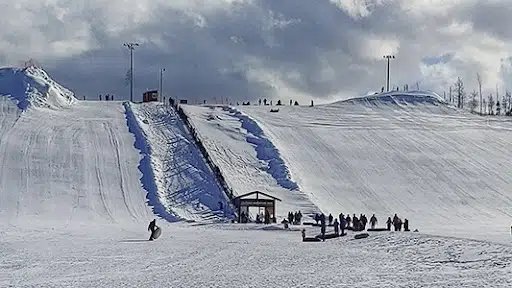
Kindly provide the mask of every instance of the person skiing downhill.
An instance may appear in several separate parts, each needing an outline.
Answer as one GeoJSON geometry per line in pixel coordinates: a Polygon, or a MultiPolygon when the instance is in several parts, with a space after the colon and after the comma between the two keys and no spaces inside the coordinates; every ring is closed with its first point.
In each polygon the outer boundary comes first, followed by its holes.
{"type": "Polygon", "coordinates": [[[149,223],[148,230],[149,231],[151,231],[151,235],[150,236],[149,241],[153,241],[154,240],[153,237],[154,231],[159,227],[156,224],[156,219],[154,219],[149,223]]]}

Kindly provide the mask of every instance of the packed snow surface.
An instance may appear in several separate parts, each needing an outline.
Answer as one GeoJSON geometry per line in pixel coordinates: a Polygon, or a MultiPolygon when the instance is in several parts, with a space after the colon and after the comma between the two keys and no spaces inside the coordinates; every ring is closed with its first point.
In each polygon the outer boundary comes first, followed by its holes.
{"type": "MultiPolygon", "coordinates": [[[[512,249],[509,245],[416,233],[383,232],[370,234],[366,239],[354,240],[352,231],[345,237],[314,243],[301,242],[299,225],[283,230],[282,225],[230,224],[212,224],[230,211],[217,211],[217,202],[226,200],[184,126],[173,111],[156,103],[139,105],[116,102],[87,102],[74,99],[42,70],[26,71],[15,77],[8,73],[0,78],[0,164],[0,287],[346,287],[510,287],[512,249]],[[153,242],[148,241],[147,223],[154,217],[163,230],[162,236],[153,242]],[[196,222],[170,222],[178,219],[196,220],[196,222]],[[41,86],[30,84],[35,78],[41,86]]],[[[280,129],[289,130],[289,121],[294,121],[298,135],[305,135],[306,126],[318,137],[324,128],[312,122],[335,123],[347,103],[321,107],[289,107],[271,115],[266,112],[269,108],[245,107],[252,117],[231,108],[190,107],[194,124],[210,153],[236,192],[242,193],[257,189],[281,197],[278,212],[284,216],[288,210],[301,209],[304,214],[343,206],[334,198],[352,198],[350,209],[357,211],[363,205],[348,194],[326,193],[335,183],[332,173],[315,161],[297,166],[290,155],[291,151],[303,150],[305,138],[298,142],[297,133],[286,142],[280,129]],[[296,118],[302,116],[320,118],[307,124],[296,118]],[[321,109],[332,112],[321,117],[321,109]],[[271,123],[272,117],[285,122],[271,123]]],[[[367,110],[352,127],[363,126],[373,117],[388,118],[399,112],[367,110]]],[[[417,202],[401,202],[397,207],[416,209],[419,218],[411,217],[411,222],[422,230],[423,207],[417,202]]],[[[484,125],[465,115],[458,115],[447,109],[441,117],[455,117],[449,123],[484,125]]],[[[446,205],[432,208],[446,216],[450,202],[455,216],[461,204],[449,199],[455,195],[446,193],[446,205]]],[[[376,212],[396,207],[385,201],[372,204],[376,212]]],[[[401,115],[406,131],[419,116],[401,115]]],[[[341,161],[335,157],[329,162],[324,150],[316,150],[327,166],[341,161]]],[[[505,202],[485,213],[496,214],[499,209],[506,211],[505,202]]],[[[485,132],[492,131],[498,124],[506,128],[507,123],[490,123],[485,132]]],[[[319,233],[318,228],[306,227],[308,235],[313,236],[319,233]]],[[[436,116],[423,112],[430,123],[436,123],[436,116]]],[[[375,124],[391,130],[387,121],[375,124]]],[[[403,124],[395,118],[395,132],[403,124]]],[[[296,162],[308,156],[295,155],[296,162]]],[[[505,140],[496,140],[491,145],[502,144],[505,140]]],[[[484,194],[479,196],[488,202],[490,197],[484,194]]],[[[404,182],[397,176],[397,186],[404,182]]],[[[426,124],[417,121],[416,128],[426,124]]],[[[338,179],[347,178],[342,172],[338,179]]]]}

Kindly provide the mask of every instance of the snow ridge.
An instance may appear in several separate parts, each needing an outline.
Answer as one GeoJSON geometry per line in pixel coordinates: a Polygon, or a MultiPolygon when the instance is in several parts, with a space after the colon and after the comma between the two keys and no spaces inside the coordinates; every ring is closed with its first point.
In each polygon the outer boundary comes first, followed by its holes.
{"type": "Polygon", "coordinates": [[[9,97],[17,102],[18,108],[24,111],[30,107],[39,108],[61,109],[69,106],[77,101],[72,92],[54,81],[44,70],[34,67],[29,67],[25,68],[0,68],[0,95],[9,97]]]}
{"type": "Polygon", "coordinates": [[[282,158],[279,151],[265,135],[263,131],[259,126],[257,122],[245,114],[233,107],[223,107],[224,110],[227,111],[240,120],[243,129],[247,130],[247,134],[246,138],[247,142],[254,145],[258,159],[267,163],[267,171],[278,183],[282,188],[293,190],[298,190],[299,188],[298,184],[291,179],[291,174],[286,164],[282,158]]]}
{"type": "Polygon", "coordinates": [[[131,104],[124,102],[126,119],[129,130],[135,137],[134,147],[139,150],[141,155],[144,155],[140,161],[138,168],[142,175],[140,180],[147,193],[146,197],[149,205],[153,207],[153,213],[170,222],[173,222],[181,220],[178,216],[173,213],[169,212],[160,200],[154,172],[151,163],[152,148],[148,145],[145,134],[140,127],[136,118],[132,110],[131,104]]]}
{"type": "Polygon", "coordinates": [[[353,98],[334,103],[335,104],[361,104],[369,106],[391,105],[394,106],[409,105],[413,105],[428,104],[436,106],[443,105],[449,105],[446,101],[436,93],[431,91],[393,91],[391,92],[381,93],[379,94],[353,98]]]}

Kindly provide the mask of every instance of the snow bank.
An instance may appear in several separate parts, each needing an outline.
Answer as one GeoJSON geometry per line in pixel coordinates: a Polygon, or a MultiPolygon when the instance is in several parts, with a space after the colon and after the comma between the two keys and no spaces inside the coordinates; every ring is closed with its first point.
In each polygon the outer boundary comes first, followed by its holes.
{"type": "Polygon", "coordinates": [[[170,221],[184,220],[197,221],[227,221],[233,214],[229,206],[229,200],[217,183],[212,171],[208,167],[199,150],[194,144],[192,137],[186,129],[184,124],[174,110],[168,109],[162,105],[153,103],[149,104],[133,105],[126,103],[127,120],[130,130],[136,137],[135,147],[140,150],[143,157],[140,162],[139,169],[143,175],[141,179],[144,189],[148,192],[147,197],[156,214],[170,221]],[[219,202],[223,204],[221,210],[219,206],[219,202]]]}
{"type": "Polygon", "coordinates": [[[138,168],[142,175],[140,180],[145,191],[147,191],[147,196],[148,204],[153,207],[153,212],[160,217],[172,222],[180,220],[179,217],[167,209],[160,200],[158,193],[158,189],[155,176],[151,162],[151,158],[152,150],[148,143],[147,144],[146,136],[140,126],[138,119],[134,114],[131,105],[127,102],[123,103],[125,109],[126,119],[129,130],[135,137],[134,147],[139,150],[142,156],[138,168]]]}
{"type": "Polygon", "coordinates": [[[27,68],[0,68],[0,96],[7,96],[16,101],[18,106],[21,110],[25,110],[31,107],[41,107],[54,109],[58,109],[66,107],[72,104],[77,100],[71,91],[52,80],[48,74],[43,70],[32,66],[27,68]]]}
{"type": "Polygon", "coordinates": [[[429,91],[394,91],[383,93],[354,98],[337,102],[333,104],[359,104],[372,106],[391,105],[397,106],[406,105],[415,105],[426,104],[438,106],[439,105],[448,105],[448,103],[440,96],[437,93],[429,91]]]}
{"type": "Polygon", "coordinates": [[[292,190],[296,190],[300,188],[298,186],[291,178],[290,172],[286,164],[280,155],[279,151],[265,135],[263,131],[260,127],[257,122],[252,119],[247,115],[239,111],[233,107],[224,107],[223,109],[229,112],[241,121],[243,129],[247,130],[247,142],[254,145],[258,159],[267,163],[267,172],[284,188],[292,190]]]}

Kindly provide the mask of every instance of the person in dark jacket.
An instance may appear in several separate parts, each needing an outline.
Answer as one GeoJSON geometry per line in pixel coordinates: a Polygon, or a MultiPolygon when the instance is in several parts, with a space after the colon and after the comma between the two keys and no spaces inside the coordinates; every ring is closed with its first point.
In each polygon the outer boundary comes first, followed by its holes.
{"type": "Polygon", "coordinates": [[[371,229],[375,229],[375,227],[378,222],[377,218],[376,217],[374,213],[370,219],[371,229]]]}
{"type": "Polygon", "coordinates": [[[345,234],[344,230],[345,230],[347,226],[347,222],[342,213],[341,216],[341,220],[339,226],[340,224],[341,235],[343,236],[345,234]]]}
{"type": "Polygon", "coordinates": [[[334,219],[333,225],[334,227],[334,231],[336,236],[339,236],[339,223],[337,219],[334,219]]]}
{"type": "Polygon", "coordinates": [[[149,223],[148,230],[149,231],[151,231],[151,234],[149,240],[151,241],[155,239],[153,239],[153,235],[154,231],[159,227],[156,224],[156,219],[154,219],[149,223]]]}
{"type": "Polygon", "coordinates": [[[325,215],[323,214],[321,214],[320,219],[321,225],[321,229],[322,241],[325,241],[326,226],[325,215]]]}
{"type": "Polygon", "coordinates": [[[388,217],[387,221],[386,222],[387,226],[387,230],[389,231],[391,230],[391,226],[392,222],[391,217],[388,217]]]}

